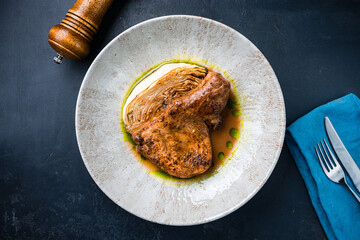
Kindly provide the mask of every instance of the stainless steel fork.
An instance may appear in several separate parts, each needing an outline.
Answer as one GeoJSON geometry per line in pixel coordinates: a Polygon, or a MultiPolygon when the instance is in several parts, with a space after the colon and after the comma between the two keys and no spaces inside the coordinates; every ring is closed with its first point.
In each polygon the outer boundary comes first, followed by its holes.
{"type": "Polygon", "coordinates": [[[324,141],[320,141],[320,144],[317,144],[317,148],[315,145],[315,150],[320,163],[323,170],[326,176],[332,181],[336,183],[341,183],[346,185],[353,195],[357,200],[360,204],[360,199],[359,197],[352,189],[348,184],[346,180],[344,172],[341,166],[331,150],[328,145],[325,139],[322,140],[324,141]]]}

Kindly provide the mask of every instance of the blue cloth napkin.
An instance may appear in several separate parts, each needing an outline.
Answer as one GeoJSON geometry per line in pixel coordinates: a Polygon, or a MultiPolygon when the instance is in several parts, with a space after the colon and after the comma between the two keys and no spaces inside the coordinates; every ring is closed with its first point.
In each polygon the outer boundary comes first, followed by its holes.
{"type": "Polygon", "coordinates": [[[321,223],[329,239],[360,239],[360,205],[345,186],[331,182],[325,175],[320,165],[315,153],[314,146],[321,140],[325,138],[327,139],[324,124],[324,117],[328,116],[350,154],[360,167],[360,101],[358,97],[352,93],[315,109],[295,122],[287,128],[286,137],[286,141],[291,153],[294,158],[298,168],[307,188],[313,205],[321,223]]]}

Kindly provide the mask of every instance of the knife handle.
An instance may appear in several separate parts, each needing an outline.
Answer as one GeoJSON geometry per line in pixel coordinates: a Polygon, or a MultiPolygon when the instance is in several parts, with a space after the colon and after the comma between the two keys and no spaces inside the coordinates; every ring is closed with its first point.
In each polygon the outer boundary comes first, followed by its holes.
{"type": "Polygon", "coordinates": [[[73,60],[79,60],[84,58],[90,53],[90,45],[93,39],[93,37],[97,32],[100,24],[106,12],[114,0],[78,0],[66,14],[65,19],[63,19],[61,23],[51,28],[49,32],[48,41],[51,46],[58,54],[58,56],[54,58],[54,62],[61,63],[63,57],[73,60]]]}

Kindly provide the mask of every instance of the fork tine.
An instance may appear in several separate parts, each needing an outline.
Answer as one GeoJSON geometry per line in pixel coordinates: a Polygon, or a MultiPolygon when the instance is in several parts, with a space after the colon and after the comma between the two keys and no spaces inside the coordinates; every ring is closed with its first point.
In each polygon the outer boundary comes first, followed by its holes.
{"type": "Polygon", "coordinates": [[[325,163],[326,166],[329,171],[332,169],[327,162],[322,150],[321,149],[320,145],[318,144],[317,143],[318,149],[322,157],[322,159],[321,159],[323,163],[325,163]]]}
{"type": "Polygon", "coordinates": [[[333,160],[334,166],[340,165],[339,164],[339,162],[338,162],[336,157],[334,155],[327,143],[325,139],[324,140],[325,144],[328,151],[331,157],[332,162],[333,160]]]}
{"type": "Polygon", "coordinates": [[[330,166],[331,164],[331,168],[334,168],[335,166],[331,160],[328,154],[329,149],[326,149],[323,142],[324,141],[325,143],[325,139],[323,139],[323,141],[321,141],[320,140],[322,148],[327,158],[326,159],[329,164],[330,166]]]}
{"type": "Polygon", "coordinates": [[[324,173],[327,173],[328,171],[328,170],[323,163],[323,162],[316,147],[314,147],[316,152],[317,156],[322,168],[323,168],[324,173]]]}

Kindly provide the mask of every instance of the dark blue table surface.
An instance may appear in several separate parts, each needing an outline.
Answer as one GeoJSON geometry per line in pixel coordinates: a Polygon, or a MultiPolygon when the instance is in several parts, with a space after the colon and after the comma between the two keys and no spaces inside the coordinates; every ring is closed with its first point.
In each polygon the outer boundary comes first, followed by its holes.
{"type": "Polygon", "coordinates": [[[1,26],[0,55],[0,239],[199,239],[322,239],[326,238],[312,206],[302,179],[286,146],[285,145],[276,168],[267,183],[252,200],[235,212],[217,221],[192,227],[175,227],[159,225],[137,218],[119,207],[103,194],[89,175],[83,163],[77,146],[74,127],[74,117],[77,94],[86,71],[97,54],[109,41],[126,29],[142,21],[159,16],[175,14],[199,15],[219,21],[237,30],[253,42],[263,53],[269,61],[277,75],[284,94],[288,125],[315,107],[351,92],[360,95],[360,8],[359,1],[239,1],[196,1],[192,0],[178,1],[161,0],[115,1],[105,18],[92,47],[92,52],[88,58],[80,62],[65,60],[62,65],[56,65],[52,60],[54,53],[47,42],[49,29],[62,20],[65,14],[75,1],[71,0],[50,1],[46,0],[15,0],[0,2],[0,22],[1,26]]]}

